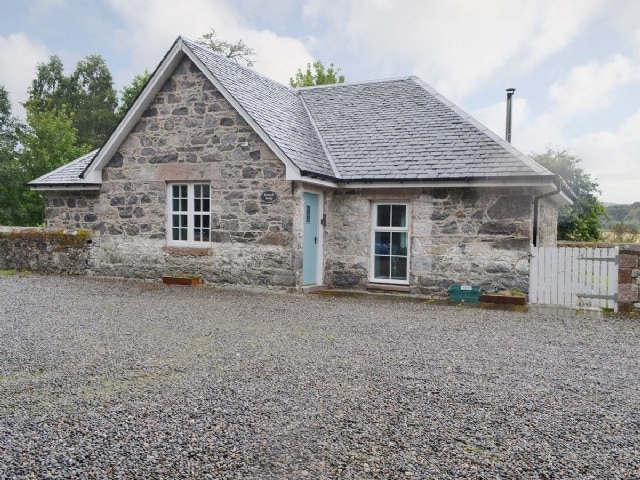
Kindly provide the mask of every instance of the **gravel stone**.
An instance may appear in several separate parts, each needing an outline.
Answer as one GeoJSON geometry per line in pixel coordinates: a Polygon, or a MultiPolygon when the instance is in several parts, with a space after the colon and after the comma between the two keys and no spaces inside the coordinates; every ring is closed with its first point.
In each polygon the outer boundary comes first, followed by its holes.
{"type": "Polygon", "coordinates": [[[640,322],[627,317],[581,318],[568,313],[525,312],[438,305],[395,296],[327,296],[213,287],[175,287],[155,283],[34,275],[0,276],[0,479],[269,479],[273,478],[354,479],[565,479],[640,479],[640,322]]]}

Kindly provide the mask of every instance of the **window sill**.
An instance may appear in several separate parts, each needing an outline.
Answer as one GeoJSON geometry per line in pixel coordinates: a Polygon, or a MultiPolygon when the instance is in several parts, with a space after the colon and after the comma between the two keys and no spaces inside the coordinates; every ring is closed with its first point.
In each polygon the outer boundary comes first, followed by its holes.
{"type": "Polygon", "coordinates": [[[182,246],[168,245],[162,248],[163,251],[170,254],[176,256],[210,256],[212,253],[212,249],[210,246],[206,247],[182,246]]]}

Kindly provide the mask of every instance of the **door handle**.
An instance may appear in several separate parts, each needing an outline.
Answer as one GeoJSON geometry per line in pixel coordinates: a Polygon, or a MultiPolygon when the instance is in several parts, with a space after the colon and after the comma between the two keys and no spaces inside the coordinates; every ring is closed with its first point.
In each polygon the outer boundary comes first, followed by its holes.
{"type": "Polygon", "coordinates": [[[317,237],[318,236],[314,237],[314,244],[317,244],[317,237]]]}

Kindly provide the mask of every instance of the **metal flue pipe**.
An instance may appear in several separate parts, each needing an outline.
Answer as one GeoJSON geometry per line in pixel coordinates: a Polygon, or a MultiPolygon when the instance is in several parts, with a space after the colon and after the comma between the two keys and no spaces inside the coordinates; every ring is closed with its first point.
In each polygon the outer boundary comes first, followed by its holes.
{"type": "Polygon", "coordinates": [[[514,88],[506,88],[507,96],[507,100],[506,123],[506,127],[505,140],[511,144],[511,136],[512,114],[512,97],[516,89],[514,88]]]}

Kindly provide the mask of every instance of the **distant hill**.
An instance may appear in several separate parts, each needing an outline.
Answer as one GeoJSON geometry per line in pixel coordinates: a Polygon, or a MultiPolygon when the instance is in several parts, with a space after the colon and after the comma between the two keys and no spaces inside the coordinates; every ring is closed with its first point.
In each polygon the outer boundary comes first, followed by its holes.
{"type": "Polygon", "coordinates": [[[605,230],[610,230],[611,226],[615,224],[624,223],[625,225],[634,226],[640,230],[640,202],[636,202],[630,205],[614,204],[605,204],[605,208],[610,218],[601,218],[602,228],[605,230]]]}

